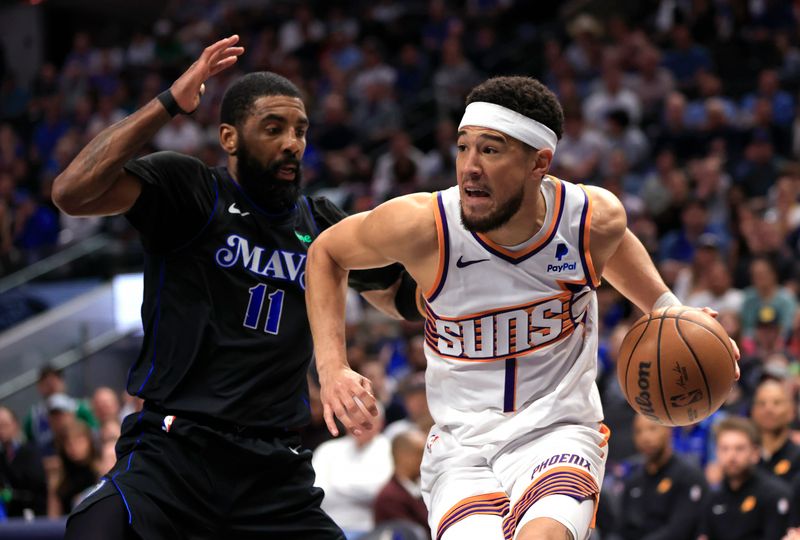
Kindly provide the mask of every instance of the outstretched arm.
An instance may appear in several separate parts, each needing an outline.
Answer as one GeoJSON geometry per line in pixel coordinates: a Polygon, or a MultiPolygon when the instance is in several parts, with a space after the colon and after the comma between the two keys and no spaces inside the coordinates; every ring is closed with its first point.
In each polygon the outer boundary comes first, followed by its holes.
{"type": "Polygon", "coordinates": [[[307,308],[312,331],[325,420],[331,434],[338,435],[334,415],[352,432],[371,426],[371,416],[378,414],[369,381],[350,369],[346,356],[344,325],[344,314],[347,277],[349,270],[382,267],[394,262],[401,262],[418,282],[434,279],[426,274],[426,270],[439,254],[430,194],[406,196],[387,202],[370,212],[349,217],[323,232],[310,248],[306,268],[307,287],[306,292],[307,308]]]}
{"type": "MultiPolygon", "coordinates": [[[[53,186],[53,201],[64,212],[75,216],[110,215],[126,212],[134,205],[141,191],[140,181],[123,170],[123,165],[137,153],[171,118],[164,105],[157,99],[153,99],[138,111],[102,131],[85,147],[56,179],[53,186]]],[[[206,48],[198,59],[169,88],[180,110],[192,112],[197,108],[203,89],[203,83],[212,76],[234,64],[244,48],[234,46],[238,41],[238,36],[234,35],[213,44],[206,48]]]]}
{"type": "Polygon", "coordinates": [[[592,200],[592,219],[590,237],[590,247],[591,255],[598,273],[623,295],[645,313],[650,312],[658,299],[669,290],[659,273],[643,245],[627,227],[627,221],[624,208],[618,198],[605,189],[587,185],[586,190],[592,200]]]}
{"type": "MultiPolygon", "coordinates": [[[[659,308],[671,305],[681,305],[664,282],[650,256],[641,242],[627,227],[625,212],[620,201],[612,194],[605,189],[594,187],[586,187],[587,191],[593,200],[593,218],[590,239],[590,248],[592,257],[598,270],[609,283],[644,313],[649,313],[659,308]]],[[[737,361],[739,357],[738,345],[731,339],[737,361]]],[[[709,308],[702,309],[715,317],[715,312],[709,308]]],[[[737,363],[737,379],[739,371],[737,363]]]]}

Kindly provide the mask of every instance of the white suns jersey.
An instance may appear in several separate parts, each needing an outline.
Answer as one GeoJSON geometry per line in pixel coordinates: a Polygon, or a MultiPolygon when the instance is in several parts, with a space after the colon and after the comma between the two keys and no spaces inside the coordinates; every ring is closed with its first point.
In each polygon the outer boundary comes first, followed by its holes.
{"type": "Polygon", "coordinates": [[[433,194],[439,242],[439,267],[436,281],[426,295],[425,351],[428,363],[426,375],[428,403],[435,423],[453,434],[463,444],[477,445],[512,440],[535,429],[561,423],[586,423],[602,421],[602,409],[595,381],[598,338],[597,304],[595,287],[599,284],[588,249],[592,208],[590,198],[582,187],[546,175],[541,186],[547,209],[542,228],[523,248],[513,251],[494,243],[484,235],[467,231],[460,222],[460,191],[455,187],[433,194]]]}

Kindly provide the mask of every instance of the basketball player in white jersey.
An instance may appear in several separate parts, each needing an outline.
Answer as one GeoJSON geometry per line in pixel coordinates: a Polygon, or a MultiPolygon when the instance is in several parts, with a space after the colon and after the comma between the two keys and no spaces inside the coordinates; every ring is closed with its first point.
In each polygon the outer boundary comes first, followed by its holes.
{"type": "Polygon", "coordinates": [[[415,194],[392,199],[369,212],[349,217],[326,231],[312,244],[307,265],[307,300],[322,388],[323,409],[329,429],[336,434],[334,415],[351,431],[368,426],[375,407],[368,381],[349,369],[345,354],[344,325],[345,282],[348,270],[402,263],[416,280],[424,296],[428,402],[436,425],[431,429],[422,466],[423,492],[435,540],[585,539],[592,527],[606,458],[608,438],[595,381],[598,332],[596,289],[601,275],[643,311],[679,303],[660,277],[643,246],[626,227],[626,215],[619,200],[603,188],[578,185],[546,175],[562,130],[563,111],[554,95],[534,78],[500,77],[486,81],[471,92],[458,130],[457,186],[434,194],[415,194]]]}

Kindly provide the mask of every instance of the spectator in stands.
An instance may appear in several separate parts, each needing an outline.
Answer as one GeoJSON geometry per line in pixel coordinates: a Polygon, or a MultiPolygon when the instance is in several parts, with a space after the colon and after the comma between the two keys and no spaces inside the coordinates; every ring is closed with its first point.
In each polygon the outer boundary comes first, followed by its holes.
{"type": "Polygon", "coordinates": [[[402,112],[392,94],[392,87],[385,82],[376,79],[363,87],[364,97],[358,101],[353,113],[353,123],[360,137],[360,142],[365,151],[373,150],[385,142],[402,127],[402,112]]]}
{"type": "Polygon", "coordinates": [[[384,435],[391,440],[399,434],[411,429],[415,429],[427,434],[434,423],[428,407],[425,390],[425,378],[423,372],[412,372],[401,381],[398,389],[407,417],[393,422],[387,426],[384,435]]]}
{"type": "Polygon", "coordinates": [[[673,260],[685,263],[690,263],[694,257],[699,240],[704,233],[717,233],[719,247],[724,247],[724,243],[718,231],[713,230],[709,224],[707,204],[703,201],[693,197],[683,205],[681,216],[681,228],[668,233],[662,238],[661,249],[661,260],[673,260]]]}
{"type": "Polygon", "coordinates": [[[630,83],[630,87],[637,96],[642,105],[643,117],[650,122],[657,119],[657,115],[664,100],[675,88],[675,80],[670,71],[661,64],[662,54],[657,48],[650,44],[640,49],[636,57],[636,71],[630,83]]]}
{"type": "Polygon", "coordinates": [[[694,89],[697,73],[702,70],[712,71],[712,61],[708,50],[704,47],[695,43],[689,28],[686,24],[677,24],[672,27],[671,36],[671,46],[664,55],[663,65],[671,71],[677,82],[680,89],[684,91],[694,89]]]}
{"type": "Polygon", "coordinates": [[[401,418],[405,415],[405,411],[399,400],[393,392],[394,388],[393,381],[388,380],[386,367],[380,360],[369,360],[360,366],[359,373],[368,379],[372,384],[372,392],[376,399],[383,405],[385,424],[389,424],[401,418]]]}
{"type": "Polygon", "coordinates": [[[451,186],[455,177],[455,163],[457,152],[454,135],[457,131],[455,126],[451,120],[445,119],[437,122],[435,134],[435,146],[424,155],[421,174],[422,189],[433,192],[439,190],[445,189],[451,186]]]}
{"type": "Polygon", "coordinates": [[[620,64],[619,52],[613,49],[607,49],[603,56],[602,67],[602,77],[594,91],[589,95],[584,103],[584,116],[588,124],[597,129],[602,129],[608,115],[611,111],[623,110],[627,115],[628,124],[637,125],[641,121],[642,107],[638,97],[635,93],[623,85],[623,73],[620,64]]]}
{"type": "Polygon", "coordinates": [[[74,406],[74,414],[92,428],[97,428],[97,422],[87,404],[82,401],[75,401],[65,395],[66,387],[62,373],[53,367],[45,366],[40,371],[36,389],[43,400],[32,406],[24,422],[24,430],[27,440],[35,443],[43,456],[52,456],[55,452],[52,427],[49,420],[50,412],[49,407],[53,404],[57,407],[70,409],[74,406]],[[50,405],[47,401],[55,395],[59,396],[50,405]]]}
{"type": "Polygon", "coordinates": [[[734,171],[734,178],[735,186],[740,189],[745,198],[766,197],[770,189],[779,176],[781,161],[775,154],[772,135],[764,129],[757,129],[752,132],[745,150],[744,157],[734,171]]]}
{"type": "Polygon", "coordinates": [[[714,262],[722,260],[720,251],[721,245],[720,239],[714,233],[703,233],[696,239],[694,253],[691,260],[691,264],[682,268],[677,275],[673,288],[674,294],[685,303],[690,296],[708,287],[710,283],[709,270],[714,262]]]}
{"type": "Polygon", "coordinates": [[[606,153],[608,149],[608,143],[601,133],[588,127],[584,121],[582,109],[576,104],[569,104],[564,106],[564,130],[551,166],[553,173],[557,176],[578,181],[590,181],[596,177],[601,159],[606,153]]]}
{"type": "Polygon", "coordinates": [[[99,442],[102,444],[110,443],[115,445],[121,434],[121,425],[119,421],[115,419],[111,419],[101,424],[98,433],[99,442]]]}
{"type": "Polygon", "coordinates": [[[569,64],[576,75],[581,81],[587,81],[596,75],[603,59],[603,48],[601,39],[604,32],[602,24],[594,17],[588,14],[580,14],[567,24],[567,28],[572,40],[565,50],[564,57],[565,63],[569,64]]]}
{"type": "Polygon", "coordinates": [[[105,386],[95,389],[91,401],[92,411],[99,425],[103,426],[106,422],[113,421],[119,422],[121,406],[117,391],[105,386]]]}
{"type": "Polygon", "coordinates": [[[686,299],[686,305],[698,307],[708,307],[720,313],[726,312],[739,314],[743,301],[743,292],[733,287],[731,273],[723,260],[715,259],[705,269],[707,278],[704,285],[690,294],[686,299]]]}
{"type": "Polygon", "coordinates": [[[376,204],[384,201],[397,191],[399,183],[403,181],[404,176],[400,174],[402,165],[412,163],[416,171],[421,171],[424,165],[425,154],[414,146],[408,133],[401,130],[393,134],[390,140],[389,150],[377,159],[372,184],[373,199],[376,204]]]}
{"type": "Polygon", "coordinates": [[[51,489],[48,499],[48,514],[52,517],[68,514],[79,501],[78,496],[88,488],[96,484],[99,478],[95,464],[98,454],[89,426],[81,422],[72,422],[60,435],[57,442],[59,447],[58,454],[60,458],[60,474],[57,479],[48,482],[51,489]]]}
{"type": "Polygon", "coordinates": [[[721,421],[715,430],[717,453],[724,479],[720,490],[711,494],[705,501],[699,532],[701,540],[723,540],[749,538],[757,538],[761,540],[781,540],[789,525],[790,491],[783,483],[758,468],[760,439],[757,429],[747,418],[733,417],[721,421]]]}
{"type": "Polygon", "coordinates": [[[762,445],[761,458],[759,464],[763,470],[772,474],[789,484],[800,474],[800,448],[790,440],[790,427],[795,418],[795,403],[786,384],[782,381],[768,378],[758,386],[755,393],[751,415],[753,421],[760,433],[762,445]]]}
{"type": "Polygon", "coordinates": [[[741,106],[744,111],[752,115],[754,112],[755,104],[758,98],[766,99],[770,104],[772,109],[774,122],[780,126],[789,127],[794,120],[795,108],[794,100],[790,93],[782,89],[778,72],[773,68],[770,67],[762,69],[758,76],[758,84],[755,92],[748,93],[742,100],[741,106]]]}
{"type": "MultiPolygon", "coordinates": [[[[645,161],[649,156],[649,144],[644,134],[636,124],[632,124],[628,112],[623,109],[613,109],[607,112],[604,124],[606,141],[611,150],[620,150],[624,153],[631,170],[640,171],[645,165],[645,161]]],[[[623,186],[626,191],[632,193],[638,193],[641,187],[641,181],[627,183],[623,186]]],[[[641,178],[637,174],[636,179],[641,178]]]]}
{"type": "Polygon", "coordinates": [[[729,175],[723,170],[721,159],[714,155],[690,162],[690,173],[695,187],[694,196],[705,202],[709,212],[709,222],[712,227],[727,230],[729,222],[729,207],[728,194],[731,183],[729,175]]]}
{"type": "Polygon", "coordinates": [[[701,150],[698,146],[698,138],[697,133],[690,129],[686,122],[686,112],[687,102],[686,97],[681,93],[676,91],[669,94],[664,103],[662,119],[656,129],[656,141],[655,146],[658,152],[666,147],[672,149],[680,162],[684,161],[699,154],[701,150]]]}
{"type": "Polygon", "coordinates": [[[426,435],[417,430],[413,429],[399,434],[392,440],[391,448],[394,465],[394,473],[390,480],[381,490],[375,499],[374,506],[374,521],[376,525],[386,521],[397,520],[408,520],[418,524],[429,531],[427,510],[421,496],[420,477],[420,468],[426,441],[426,435]]]}
{"type": "Polygon", "coordinates": [[[782,336],[786,338],[791,330],[797,306],[797,302],[791,294],[780,284],[774,264],[770,258],[760,256],[753,259],[750,265],[750,274],[752,285],[745,290],[741,314],[742,330],[745,337],[753,336],[760,316],[767,312],[762,312],[762,308],[767,307],[772,309],[780,327],[782,336]]]}
{"type": "Polygon", "coordinates": [[[634,419],[633,434],[635,445],[643,461],[625,480],[621,504],[618,532],[624,540],[692,540],[701,515],[701,501],[707,489],[702,470],[695,465],[674,454],[670,441],[670,428],[655,423],[638,414],[634,419]]]}
{"type": "Polygon", "coordinates": [[[315,451],[312,462],[316,475],[315,485],[325,490],[325,497],[322,503],[322,509],[348,534],[368,531],[374,526],[373,505],[377,494],[392,475],[391,443],[381,432],[384,424],[382,407],[379,416],[372,419],[372,428],[362,429],[358,437],[349,432],[345,436],[322,443],[315,451]]]}
{"type": "Polygon", "coordinates": [[[34,444],[23,442],[20,427],[15,415],[9,408],[0,406],[0,491],[6,491],[7,495],[0,500],[0,504],[5,505],[5,513],[11,517],[21,517],[25,509],[31,509],[35,515],[41,516],[46,514],[47,487],[41,455],[34,444]]]}
{"type": "Polygon", "coordinates": [[[156,149],[164,151],[167,150],[189,154],[197,154],[205,142],[204,133],[191,117],[184,115],[177,115],[174,120],[162,128],[156,135],[153,141],[156,149]]]}
{"type": "Polygon", "coordinates": [[[454,120],[463,109],[466,95],[478,81],[479,74],[469,59],[465,57],[459,40],[455,38],[449,38],[442,44],[440,65],[433,75],[433,89],[439,118],[454,120]]]}

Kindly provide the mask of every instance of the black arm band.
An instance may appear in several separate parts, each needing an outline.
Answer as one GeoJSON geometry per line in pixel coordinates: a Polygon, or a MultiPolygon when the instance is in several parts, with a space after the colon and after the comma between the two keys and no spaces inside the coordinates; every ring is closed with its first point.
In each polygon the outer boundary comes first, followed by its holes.
{"type": "Polygon", "coordinates": [[[158,95],[157,98],[164,107],[170,116],[173,117],[179,114],[187,114],[178,104],[175,99],[170,89],[168,89],[158,95]]]}
{"type": "Polygon", "coordinates": [[[395,263],[385,267],[372,269],[360,270],[354,270],[349,273],[348,281],[348,285],[359,293],[376,290],[383,290],[387,289],[396,283],[404,269],[400,264],[395,263]]]}
{"type": "Polygon", "coordinates": [[[395,297],[395,306],[400,314],[405,320],[412,321],[420,321],[424,319],[423,315],[419,311],[417,302],[418,298],[418,287],[415,281],[405,269],[404,269],[401,275],[401,281],[395,297]]]}

